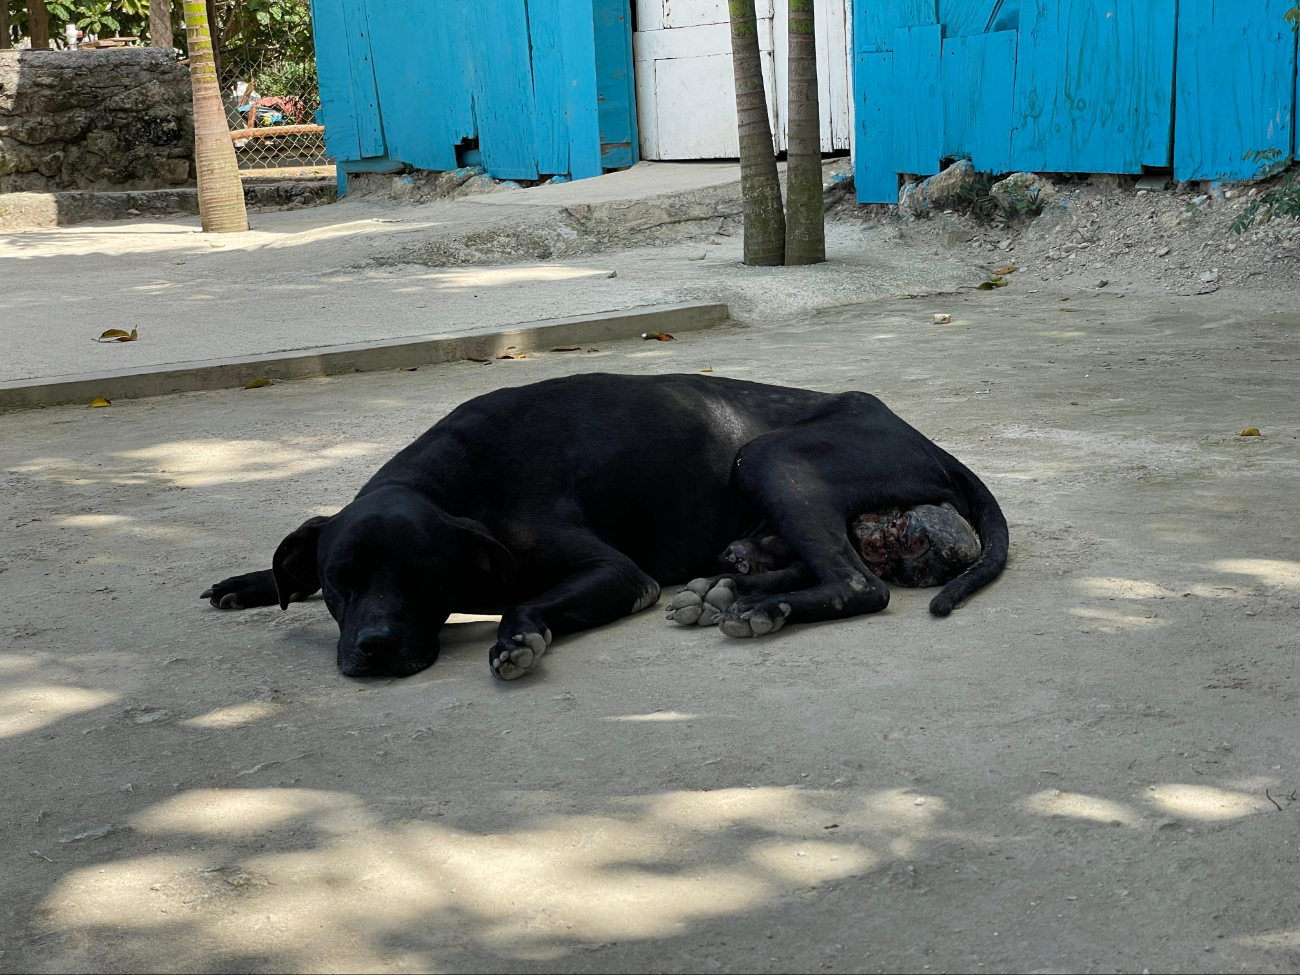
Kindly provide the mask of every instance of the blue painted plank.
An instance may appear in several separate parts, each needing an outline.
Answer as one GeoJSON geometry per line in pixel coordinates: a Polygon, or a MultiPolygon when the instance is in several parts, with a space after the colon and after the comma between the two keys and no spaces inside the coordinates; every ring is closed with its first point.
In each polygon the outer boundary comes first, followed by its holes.
{"type": "MultiPolygon", "coordinates": [[[[536,164],[540,174],[565,174],[569,172],[568,67],[565,61],[564,39],[575,27],[567,20],[564,0],[528,0],[528,10],[531,44],[531,60],[535,108],[536,164]]],[[[589,3],[581,5],[588,11],[588,23],[590,18],[589,3]]]]}
{"type": "Polygon", "coordinates": [[[898,172],[893,165],[892,111],[893,107],[894,53],[869,51],[856,54],[854,66],[855,123],[854,160],[855,186],[858,203],[897,203],[899,185],[898,172]]]}
{"type": "Polygon", "coordinates": [[[946,38],[943,42],[941,73],[944,111],[942,157],[969,157],[978,171],[1000,173],[1010,170],[1012,117],[1015,78],[1017,33],[1013,30],[946,38]]]}
{"type": "Polygon", "coordinates": [[[1182,0],[1179,8],[1177,102],[1174,144],[1174,168],[1177,179],[1248,179],[1262,177],[1285,165],[1292,155],[1296,105],[1300,95],[1295,86],[1296,38],[1284,16],[1295,0],[1252,0],[1248,3],[1219,0],[1182,0]]]}
{"type": "Polygon", "coordinates": [[[990,27],[991,23],[1005,5],[1005,0],[936,0],[938,15],[938,22],[943,25],[945,39],[985,33],[990,27]]]}
{"type": "Polygon", "coordinates": [[[447,10],[415,0],[369,0],[367,7],[373,49],[383,53],[374,60],[374,73],[388,154],[421,169],[444,170],[457,168],[455,148],[466,123],[473,132],[473,119],[468,87],[457,74],[464,57],[463,44],[454,43],[448,24],[447,10]]]}
{"type": "Polygon", "coordinates": [[[942,28],[937,25],[898,28],[893,31],[894,72],[893,91],[904,95],[892,105],[897,115],[893,124],[894,142],[891,162],[896,172],[931,175],[939,171],[943,145],[943,126],[944,114],[940,72],[942,28]]]}
{"type": "Polygon", "coordinates": [[[1168,165],[1170,157],[1174,47],[1175,0],[1147,0],[1143,3],[1118,4],[1111,0],[1024,0],[1021,9],[1012,158],[1015,168],[1042,171],[1140,172],[1143,165],[1168,165]]]}
{"type": "Polygon", "coordinates": [[[387,151],[382,132],[382,123],[375,81],[370,34],[364,0],[339,0],[342,9],[350,72],[350,78],[361,157],[385,156],[387,151]]]}
{"type": "Polygon", "coordinates": [[[631,17],[629,0],[594,0],[593,10],[597,100],[601,149],[601,164],[604,169],[632,166],[639,158],[631,36],[631,17]]]}
{"type": "Polygon", "coordinates": [[[566,171],[573,179],[602,175],[600,116],[597,91],[598,68],[595,42],[595,15],[591,0],[564,0],[567,28],[560,34],[565,66],[569,167],[566,171]]]}
{"type": "Polygon", "coordinates": [[[488,173],[500,179],[535,179],[538,174],[535,155],[537,137],[526,0],[495,0],[489,3],[481,1],[462,5],[453,3],[437,5],[462,7],[468,52],[473,66],[471,87],[480,148],[488,173]]]}
{"type": "Polygon", "coordinates": [[[318,82],[321,105],[319,120],[325,127],[324,139],[328,153],[337,160],[360,158],[361,154],[356,121],[356,112],[352,89],[350,60],[341,0],[312,0],[313,41],[316,53],[318,82]]]}
{"type": "Polygon", "coordinates": [[[935,0],[853,0],[852,23],[855,53],[864,53],[870,51],[883,51],[891,49],[894,28],[937,24],[935,0]]]}

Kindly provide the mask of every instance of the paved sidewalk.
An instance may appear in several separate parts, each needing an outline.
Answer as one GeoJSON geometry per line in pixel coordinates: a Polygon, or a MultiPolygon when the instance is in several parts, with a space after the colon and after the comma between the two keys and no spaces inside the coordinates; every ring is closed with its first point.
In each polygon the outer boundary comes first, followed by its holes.
{"type": "Polygon", "coordinates": [[[663,241],[676,232],[700,232],[709,221],[691,223],[682,231],[657,209],[687,201],[693,214],[710,212],[710,200],[734,198],[737,172],[731,164],[657,165],[590,180],[416,206],[366,199],[298,211],[255,214],[250,232],[233,235],[200,235],[196,219],[89,225],[0,235],[0,340],[6,345],[0,380],[67,375],[433,334],[470,334],[545,319],[688,301],[725,301],[739,321],[767,323],[815,307],[877,297],[948,289],[980,279],[967,254],[954,258],[899,246],[892,228],[831,225],[828,264],[810,268],[746,268],[739,264],[740,238],[720,236],[629,249],[615,241],[621,217],[643,221],[633,235],[663,241]],[[562,245],[577,220],[594,241],[589,251],[555,261],[510,257],[537,239],[546,247],[562,245]],[[437,263],[439,255],[488,254],[505,247],[490,266],[433,266],[411,263],[412,255],[437,263]],[[138,342],[99,345],[92,340],[107,328],[138,329],[138,342]]]}

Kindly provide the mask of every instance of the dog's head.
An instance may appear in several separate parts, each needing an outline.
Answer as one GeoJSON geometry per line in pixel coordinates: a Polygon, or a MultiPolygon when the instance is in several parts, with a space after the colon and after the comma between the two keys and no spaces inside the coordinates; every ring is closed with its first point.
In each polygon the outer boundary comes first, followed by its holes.
{"type": "Polygon", "coordinates": [[[416,490],[396,486],[377,489],[358,498],[331,518],[312,518],[282,541],[273,558],[273,575],[282,607],[321,588],[327,607],[340,627],[337,664],[345,676],[410,675],[432,664],[439,654],[439,631],[461,597],[475,603],[489,594],[505,597],[514,586],[515,564],[508,550],[479,522],[450,515],[416,490]]]}

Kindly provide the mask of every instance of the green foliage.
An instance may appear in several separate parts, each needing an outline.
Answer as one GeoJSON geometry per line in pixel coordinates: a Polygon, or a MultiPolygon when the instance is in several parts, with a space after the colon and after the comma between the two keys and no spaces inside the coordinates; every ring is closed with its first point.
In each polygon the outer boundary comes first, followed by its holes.
{"type": "MultiPolygon", "coordinates": [[[[217,0],[217,23],[214,32],[222,52],[233,61],[249,64],[269,62],[289,62],[301,65],[315,60],[311,28],[310,0],[217,0]]],[[[260,72],[258,78],[259,91],[263,90],[260,72]]]]}
{"type": "Polygon", "coordinates": [[[1289,23],[1293,32],[1300,33],[1300,6],[1295,6],[1286,11],[1284,15],[1285,20],[1289,23]]]}
{"type": "MultiPolygon", "coordinates": [[[[240,61],[251,63],[270,61],[312,62],[314,58],[309,0],[216,0],[216,22],[213,26],[214,43],[224,52],[233,51],[240,61]]],[[[50,35],[57,45],[62,45],[65,25],[72,23],[88,34],[134,36],[147,43],[149,36],[149,0],[44,0],[49,16],[50,35]]],[[[28,35],[26,0],[0,0],[10,8],[12,41],[16,42],[28,35]]],[[[153,0],[171,3],[175,43],[185,50],[185,37],[178,4],[171,0],[153,0]]]]}
{"type": "Polygon", "coordinates": [[[1265,222],[1280,217],[1300,218],[1300,170],[1292,170],[1275,186],[1252,198],[1234,220],[1230,228],[1233,233],[1240,235],[1253,225],[1258,215],[1263,212],[1265,222]]]}
{"type": "Polygon", "coordinates": [[[998,178],[988,173],[977,173],[970,181],[959,187],[958,197],[969,209],[970,216],[979,224],[987,224],[999,213],[999,205],[989,191],[998,178]]]}
{"type": "Polygon", "coordinates": [[[257,92],[263,96],[298,97],[316,90],[317,82],[315,60],[306,62],[283,62],[257,74],[257,92]]]}

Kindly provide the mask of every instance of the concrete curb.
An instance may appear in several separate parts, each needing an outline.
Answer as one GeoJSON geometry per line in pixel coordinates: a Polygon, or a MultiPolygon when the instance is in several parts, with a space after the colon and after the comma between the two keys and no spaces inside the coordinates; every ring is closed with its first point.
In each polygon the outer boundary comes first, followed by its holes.
{"type": "MultiPolygon", "coordinates": [[[[68,226],[83,222],[137,219],[144,216],[198,215],[197,189],[190,187],[167,189],[122,191],[65,191],[46,193],[11,193],[0,195],[0,233],[68,226]]],[[[244,185],[245,202],[251,206],[288,206],[297,201],[307,206],[332,201],[337,197],[335,180],[300,181],[287,179],[268,183],[248,183],[244,185]]]]}
{"type": "Polygon", "coordinates": [[[729,317],[728,305],[720,303],[684,303],[538,322],[517,328],[462,336],[422,336],[270,354],[152,366],[90,374],[0,382],[0,409],[18,409],[88,402],[97,397],[116,400],[241,386],[253,379],[292,380],[454,361],[473,357],[489,358],[507,351],[542,351],[561,345],[579,345],[635,338],[648,331],[676,333],[702,330],[725,323],[729,317]]]}

